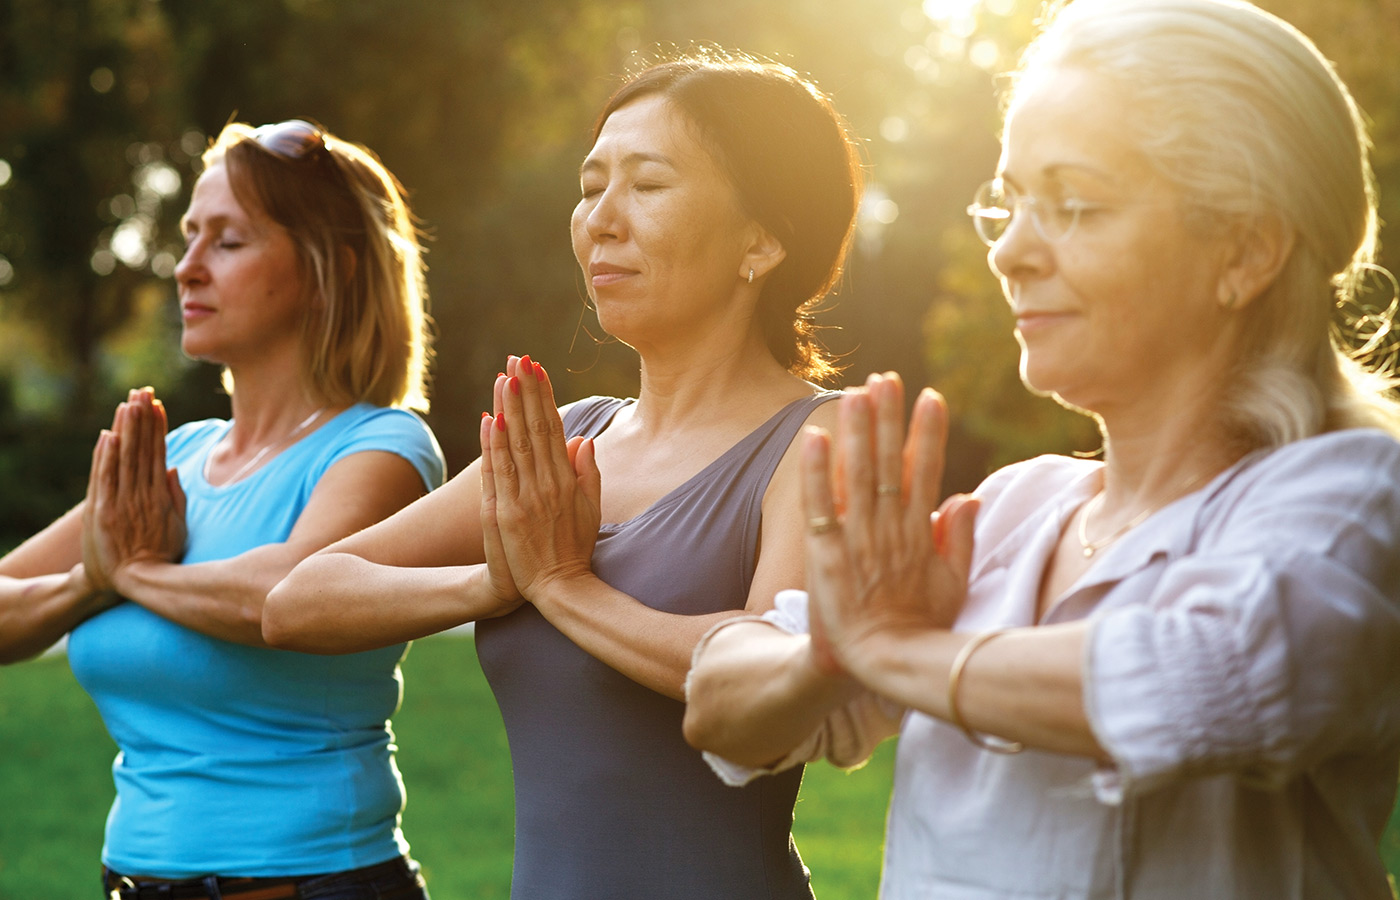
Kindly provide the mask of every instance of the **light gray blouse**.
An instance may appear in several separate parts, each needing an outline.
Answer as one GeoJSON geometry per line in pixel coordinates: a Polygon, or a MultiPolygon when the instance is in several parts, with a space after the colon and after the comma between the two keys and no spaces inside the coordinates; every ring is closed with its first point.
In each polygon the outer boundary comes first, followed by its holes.
{"type": "MultiPolygon", "coordinates": [[[[1204,488],[1165,507],[1116,543],[1049,609],[1045,623],[1091,620],[1084,662],[1086,708],[1092,729],[1114,762],[1104,769],[1087,759],[1035,751],[1009,757],[979,750],[950,725],[916,712],[903,715],[871,695],[840,711],[783,765],[826,756],[841,765],[858,762],[897,727],[900,735],[881,892],[883,900],[1048,900],[1052,898],[1391,898],[1376,846],[1394,801],[1400,755],[1400,444],[1379,431],[1353,430],[1324,435],[1247,457],[1204,488]]],[[[1065,523],[1100,487],[1101,464],[1048,456],[1005,468],[983,483],[969,598],[956,627],[962,632],[1033,624],[1040,577],[1065,523]]],[[[787,591],[765,619],[793,633],[806,632],[806,595],[787,591]]],[[[761,775],[710,756],[711,766],[731,783],[761,775]]]]}

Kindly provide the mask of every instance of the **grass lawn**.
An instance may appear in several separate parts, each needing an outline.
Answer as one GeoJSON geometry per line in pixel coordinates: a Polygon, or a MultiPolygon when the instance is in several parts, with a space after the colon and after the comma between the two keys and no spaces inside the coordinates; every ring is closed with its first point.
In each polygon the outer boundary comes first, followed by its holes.
{"type": "MultiPolygon", "coordinates": [[[[471,641],[457,638],[435,638],[417,643],[404,665],[407,685],[403,708],[395,721],[401,749],[400,764],[410,793],[404,828],[427,875],[435,900],[487,900],[508,898],[512,836],[512,794],[505,736],[493,700],[477,665],[471,641]]],[[[0,783],[0,900],[40,897],[73,900],[99,897],[98,872],[103,820],[112,795],[110,765],[114,750],[92,705],[73,679],[62,656],[0,669],[0,747],[6,749],[0,783]]],[[[818,900],[872,900],[878,883],[883,822],[892,771],[893,743],[886,743],[867,768],[848,775],[823,765],[809,767],[797,810],[796,839],[811,870],[818,900]]],[[[1396,814],[1381,847],[1391,871],[1400,870],[1400,816],[1396,814]]]]}

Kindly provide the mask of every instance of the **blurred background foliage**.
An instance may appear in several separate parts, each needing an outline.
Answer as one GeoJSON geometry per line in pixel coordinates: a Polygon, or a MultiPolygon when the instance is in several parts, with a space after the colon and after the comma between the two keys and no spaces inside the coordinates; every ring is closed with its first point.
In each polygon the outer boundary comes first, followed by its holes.
{"type": "MultiPolygon", "coordinates": [[[[375,149],[408,188],[430,239],[429,281],[439,334],[432,423],[456,472],[476,455],[477,419],[507,353],[528,353],[549,365],[563,401],[594,393],[634,394],[637,363],[628,348],[607,342],[587,310],[566,227],[593,116],[623,70],[660,47],[708,42],[773,58],[812,76],[835,100],[864,141],[870,184],[848,277],[826,316],[828,345],[844,357],[851,382],[873,369],[897,369],[915,386],[932,382],[948,395],[955,419],[947,489],[968,490],[992,467],[1036,453],[1097,447],[1093,425],[1025,392],[1018,383],[1011,321],[962,209],[997,160],[995,81],[1033,32],[1039,0],[593,0],[0,0],[0,550],[37,530],[81,496],[91,442],[128,386],[153,384],[177,423],[228,412],[214,369],[181,358],[172,270],[182,250],[177,227],[205,142],[231,117],[256,124],[303,116],[375,149]]],[[[1373,118],[1385,219],[1397,219],[1400,5],[1396,0],[1263,0],[1322,45],[1373,118]]]]}

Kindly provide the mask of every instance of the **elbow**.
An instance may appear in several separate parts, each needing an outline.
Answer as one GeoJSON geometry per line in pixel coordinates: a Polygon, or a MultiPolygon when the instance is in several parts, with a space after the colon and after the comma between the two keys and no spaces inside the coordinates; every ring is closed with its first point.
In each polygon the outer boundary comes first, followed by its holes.
{"type": "Polygon", "coordinates": [[[721,723],[716,715],[710,692],[707,688],[705,674],[701,667],[692,670],[686,682],[686,704],[682,726],[684,739],[694,750],[715,751],[719,746],[719,732],[721,723]]]}
{"type": "Polygon", "coordinates": [[[260,617],[260,626],[263,641],[271,648],[314,652],[315,648],[308,646],[307,628],[297,615],[297,605],[294,600],[295,590],[288,586],[289,578],[280,582],[269,591],[263,604],[260,617]]]}

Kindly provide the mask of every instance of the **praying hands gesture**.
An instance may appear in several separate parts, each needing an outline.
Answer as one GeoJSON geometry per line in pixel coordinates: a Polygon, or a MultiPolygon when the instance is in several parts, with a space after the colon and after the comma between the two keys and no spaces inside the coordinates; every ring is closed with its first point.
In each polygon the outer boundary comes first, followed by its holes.
{"type": "Polygon", "coordinates": [[[164,408],[149,387],[131,391],[127,401],[118,406],[111,429],[102,431],[94,451],[83,515],[82,557],[87,576],[95,590],[121,592],[122,573],[130,564],[150,560],[165,562],[178,561],[185,547],[185,498],[174,469],[165,468],[165,439],[168,425],[164,408]]]}
{"type": "Polygon", "coordinates": [[[543,599],[551,585],[581,576],[591,577],[591,559],[600,524],[601,479],[594,459],[592,441],[578,437],[565,441],[563,423],[554,401],[550,379],[542,366],[526,357],[509,357],[506,370],[494,383],[493,414],[483,416],[481,427],[482,449],[482,523],[485,553],[492,586],[503,600],[521,595],[533,604],[543,599]]]}
{"type": "Polygon", "coordinates": [[[897,374],[872,375],[863,389],[843,397],[835,442],[836,460],[833,472],[831,439],[823,432],[810,430],[803,446],[802,471],[805,512],[808,518],[806,549],[814,662],[828,674],[844,670],[868,685],[877,669],[891,658],[891,644],[951,627],[965,599],[973,546],[973,529],[978,503],[965,495],[954,495],[938,507],[947,429],[946,404],[934,391],[925,388],[916,401],[907,439],[903,423],[903,386],[897,374]]]}

